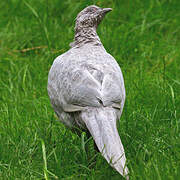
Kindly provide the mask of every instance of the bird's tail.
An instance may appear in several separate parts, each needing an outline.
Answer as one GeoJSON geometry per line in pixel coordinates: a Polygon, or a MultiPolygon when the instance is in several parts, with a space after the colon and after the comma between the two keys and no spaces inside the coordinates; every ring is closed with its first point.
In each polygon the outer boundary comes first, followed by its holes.
{"type": "Polygon", "coordinates": [[[114,108],[108,107],[102,107],[100,108],[90,108],[87,110],[82,112],[81,117],[83,121],[84,121],[94,140],[99,150],[110,165],[118,171],[122,176],[126,176],[127,180],[128,178],[128,169],[126,166],[126,159],[124,149],[117,130],[116,124],[117,116],[114,108]]]}

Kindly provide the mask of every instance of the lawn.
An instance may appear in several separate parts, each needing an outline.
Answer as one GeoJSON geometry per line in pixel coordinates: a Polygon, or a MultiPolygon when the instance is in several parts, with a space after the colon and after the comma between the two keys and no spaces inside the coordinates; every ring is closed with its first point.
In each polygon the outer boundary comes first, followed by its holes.
{"type": "Polygon", "coordinates": [[[131,180],[175,180],[180,179],[180,0],[174,0],[98,0],[91,1],[75,0],[30,0],[8,0],[0,2],[0,180],[30,179],[93,180],[112,180],[123,179],[116,171],[111,168],[101,155],[94,152],[92,145],[92,139],[87,140],[86,136],[81,138],[64,127],[58,120],[50,104],[47,92],[47,79],[49,70],[55,57],[69,50],[69,43],[73,41],[75,18],[78,12],[88,5],[95,4],[101,7],[110,7],[114,10],[107,15],[98,29],[98,33],[107,51],[115,57],[122,69],[125,81],[126,91],[126,102],[121,119],[118,123],[118,130],[126,152],[127,161],[131,180]],[[84,152],[84,145],[89,146],[89,152],[84,152]]]}

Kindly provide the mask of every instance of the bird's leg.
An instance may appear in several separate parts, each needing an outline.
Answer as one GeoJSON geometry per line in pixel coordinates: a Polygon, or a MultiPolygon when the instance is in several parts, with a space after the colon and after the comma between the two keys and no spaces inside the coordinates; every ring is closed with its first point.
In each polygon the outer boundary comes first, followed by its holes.
{"type": "Polygon", "coordinates": [[[96,152],[99,152],[99,150],[95,142],[96,141],[93,141],[94,145],[94,148],[96,152]]]}
{"type": "Polygon", "coordinates": [[[92,137],[92,136],[88,130],[86,130],[86,135],[88,140],[87,141],[85,148],[87,155],[87,156],[89,163],[89,167],[92,168],[95,166],[97,159],[97,155],[99,152],[99,150],[93,138],[93,144],[90,142],[89,142],[92,137]],[[94,148],[94,152],[92,153],[91,153],[93,150],[94,148]]]}
{"type": "Polygon", "coordinates": [[[86,144],[85,147],[86,153],[88,154],[90,153],[88,153],[90,149],[89,148],[89,140],[91,137],[91,135],[89,131],[87,130],[86,129],[86,133],[87,139],[88,139],[86,144]]]}
{"type": "Polygon", "coordinates": [[[80,137],[81,137],[82,130],[76,127],[73,127],[71,130],[72,132],[80,137]]]}

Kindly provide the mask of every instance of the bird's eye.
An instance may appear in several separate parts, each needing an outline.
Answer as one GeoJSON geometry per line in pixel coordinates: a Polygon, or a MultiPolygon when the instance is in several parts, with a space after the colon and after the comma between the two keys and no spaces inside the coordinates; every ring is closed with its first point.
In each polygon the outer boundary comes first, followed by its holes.
{"type": "Polygon", "coordinates": [[[96,8],[92,8],[91,7],[90,12],[96,12],[97,9],[96,8]]]}

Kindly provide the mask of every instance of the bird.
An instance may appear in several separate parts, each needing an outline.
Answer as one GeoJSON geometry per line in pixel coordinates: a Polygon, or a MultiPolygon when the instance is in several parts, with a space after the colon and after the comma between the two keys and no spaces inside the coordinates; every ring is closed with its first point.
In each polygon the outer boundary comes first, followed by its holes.
{"type": "Polygon", "coordinates": [[[74,41],[70,44],[71,48],[69,50],[55,58],[48,75],[48,82],[47,89],[51,104],[60,121],[67,127],[72,129],[76,128],[85,129],[90,133],[99,151],[111,166],[123,176],[127,179],[129,179],[129,173],[126,160],[124,148],[121,141],[117,128],[117,122],[121,116],[125,101],[125,88],[124,81],[121,69],[114,57],[106,51],[97,33],[97,28],[104,18],[106,14],[113,10],[110,8],[102,8],[95,5],[90,5],[80,11],[75,20],[75,32],[74,41]]]}

